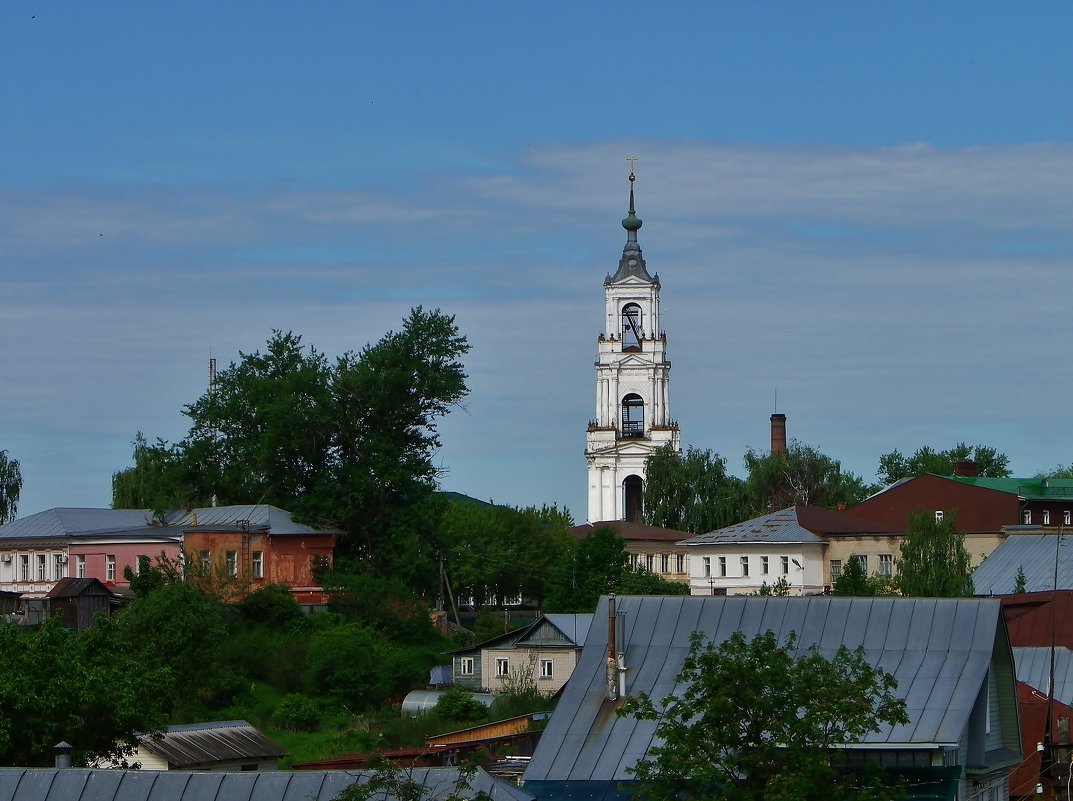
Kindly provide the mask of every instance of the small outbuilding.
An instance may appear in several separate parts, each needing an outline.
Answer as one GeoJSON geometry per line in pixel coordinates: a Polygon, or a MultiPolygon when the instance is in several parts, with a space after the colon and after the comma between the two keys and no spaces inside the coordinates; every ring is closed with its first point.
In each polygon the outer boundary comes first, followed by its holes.
{"type": "Polygon", "coordinates": [[[246,721],[219,721],[169,727],[161,736],[145,735],[139,736],[139,745],[129,761],[140,763],[142,770],[217,772],[240,771],[273,771],[277,769],[278,760],[290,754],[246,721]]]}
{"type": "Polygon", "coordinates": [[[99,611],[108,612],[114,595],[102,582],[95,578],[77,578],[65,577],[59,579],[45,597],[47,605],[49,617],[60,616],[60,622],[62,626],[80,631],[90,628],[94,625],[94,618],[99,611]]]}

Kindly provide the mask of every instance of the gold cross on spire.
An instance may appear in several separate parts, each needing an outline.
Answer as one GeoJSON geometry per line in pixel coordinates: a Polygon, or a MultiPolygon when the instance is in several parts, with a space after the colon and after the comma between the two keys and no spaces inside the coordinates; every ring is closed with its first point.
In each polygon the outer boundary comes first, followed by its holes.
{"type": "Polygon", "coordinates": [[[630,175],[634,174],[635,168],[635,162],[638,160],[637,157],[630,156],[625,158],[630,164],[630,175]]]}

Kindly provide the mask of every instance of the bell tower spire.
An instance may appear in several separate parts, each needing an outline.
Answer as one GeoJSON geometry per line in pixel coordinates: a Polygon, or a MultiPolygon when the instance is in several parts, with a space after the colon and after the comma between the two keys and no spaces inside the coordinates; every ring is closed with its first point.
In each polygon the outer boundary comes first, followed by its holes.
{"type": "Polygon", "coordinates": [[[588,466],[588,521],[595,522],[625,519],[640,521],[643,515],[642,500],[648,455],[667,443],[680,452],[680,439],[677,425],[669,416],[669,362],[666,358],[666,336],[660,325],[659,301],[660,279],[648,273],[637,237],[642,221],[635,212],[635,157],[629,157],[629,212],[621,222],[628,236],[616,272],[605,277],[605,332],[597,337],[598,357],[596,364],[596,417],[587,425],[586,458],[588,466]]]}

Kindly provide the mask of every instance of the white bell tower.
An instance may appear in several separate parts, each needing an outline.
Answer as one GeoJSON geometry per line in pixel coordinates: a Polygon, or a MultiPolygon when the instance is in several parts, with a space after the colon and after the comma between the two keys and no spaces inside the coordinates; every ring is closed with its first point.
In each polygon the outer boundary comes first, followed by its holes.
{"type": "Polygon", "coordinates": [[[629,211],[622,223],[628,237],[616,273],[605,278],[605,331],[597,339],[595,419],[589,422],[586,441],[586,457],[588,468],[588,521],[641,520],[647,456],[668,442],[675,451],[680,451],[679,431],[669,412],[669,381],[670,363],[666,358],[666,336],[661,327],[659,304],[660,280],[648,273],[636,235],[643,223],[634,212],[634,174],[631,168],[629,211]]]}

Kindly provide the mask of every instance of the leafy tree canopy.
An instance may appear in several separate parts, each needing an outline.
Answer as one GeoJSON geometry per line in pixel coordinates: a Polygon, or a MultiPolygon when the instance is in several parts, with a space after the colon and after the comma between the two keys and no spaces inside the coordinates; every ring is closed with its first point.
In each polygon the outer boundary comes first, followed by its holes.
{"type": "Polygon", "coordinates": [[[961,442],[946,450],[936,450],[928,446],[919,447],[911,456],[907,457],[895,450],[880,457],[877,476],[883,485],[888,485],[902,479],[927,474],[948,476],[954,474],[954,465],[961,460],[970,460],[975,461],[979,477],[1010,477],[1008,457],[993,447],[979,444],[974,446],[961,442]]]}
{"type": "Polygon", "coordinates": [[[872,493],[875,488],[865,484],[861,478],[852,472],[842,470],[840,462],[824,454],[814,447],[792,439],[784,452],[766,453],[749,449],[744,458],[748,476],[745,482],[750,505],[749,513],[743,519],[801,504],[831,508],[858,503],[872,493]]]}
{"type": "Polygon", "coordinates": [[[893,582],[890,577],[875,575],[869,576],[863,560],[852,557],[843,564],[841,574],[832,587],[833,595],[846,596],[871,597],[894,594],[896,590],[893,582]]]}
{"type": "Polygon", "coordinates": [[[696,632],[677,681],[681,689],[657,702],[642,693],[628,700],[619,714],[656,722],[656,733],[663,745],[656,746],[632,769],[643,801],[687,801],[773,799],[882,799],[892,797],[879,774],[844,773],[832,765],[831,750],[842,744],[857,741],[883,726],[908,723],[905,702],[895,696],[896,682],[891,675],[868,664],[861,649],[851,651],[843,647],[829,660],[813,648],[796,657],[797,637],[792,632],[782,644],[770,630],[750,641],[739,631],[718,647],[696,632]]]}
{"type": "Polygon", "coordinates": [[[299,335],[275,331],[264,351],[245,355],[218,374],[214,388],[182,410],[192,423],[185,438],[172,446],[161,439],[152,444],[140,433],[134,442],[133,466],[113,476],[113,507],[161,509],[211,504],[266,503],[290,510],[303,523],[341,528],[340,551],[362,558],[368,570],[402,576],[414,587],[435,580],[435,529],[440,510],[433,496],[438,472],[432,458],[440,443],[436,422],[467,395],[466,376],[460,360],[470,348],[451,316],[417,307],[411,311],[400,331],[387,333],[379,342],[331,361],[314,348],[305,348],[299,335]]]}
{"type": "Polygon", "coordinates": [[[0,525],[14,519],[17,512],[17,508],[22,486],[22,479],[19,461],[8,456],[7,450],[0,450],[0,525]]]}
{"type": "Polygon", "coordinates": [[[956,530],[956,510],[944,515],[943,520],[937,520],[935,513],[925,511],[911,515],[900,548],[901,557],[898,561],[895,582],[902,595],[929,597],[953,597],[972,596],[974,590],[971,575],[971,558],[964,544],[964,535],[956,530]]]}
{"type": "Polygon", "coordinates": [[[726,460],[713,451],[690,448],[682,456],[666,443],[647,459],[643,503],[645,522],[651,525],[698,534],[718,529],[745,519],[747,505],[742,481],[726,472],[726,460]]]}

